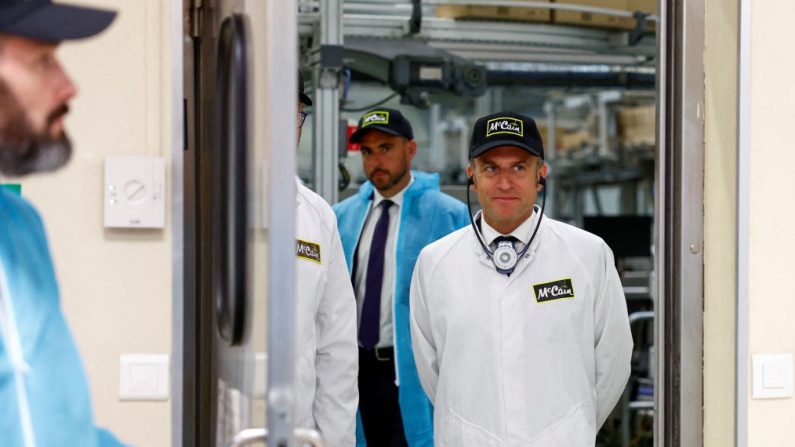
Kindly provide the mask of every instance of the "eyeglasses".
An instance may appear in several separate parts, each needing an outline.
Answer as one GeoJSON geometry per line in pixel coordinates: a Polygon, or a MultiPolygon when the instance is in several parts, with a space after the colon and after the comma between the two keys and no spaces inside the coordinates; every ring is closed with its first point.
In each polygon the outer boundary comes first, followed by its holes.
{"type": "Polygon", "coordinates": [[[306,112],[301,111],[297,113],[297,119],[296,123],[297,125],[297,129],[303,128],[302,127],[305,122],[306,118],[309,114],[306,112]]]}

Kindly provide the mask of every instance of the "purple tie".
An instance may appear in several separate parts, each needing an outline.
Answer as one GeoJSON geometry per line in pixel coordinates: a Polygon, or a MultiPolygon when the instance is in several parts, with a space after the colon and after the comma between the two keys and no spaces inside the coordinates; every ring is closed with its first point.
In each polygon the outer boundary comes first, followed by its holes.
{"type": "Polygon", "coordinates": [[[383,200],[380,205],[381,209],[381,214],[376,224],[370,248],[366,276],[364,299],[359,332],[359,341],[364,349],[373,349],[379,341],[381,296],[384,267],[384,254],[389,225],[389,209],[393,202],[389,200],[383,200]]]}

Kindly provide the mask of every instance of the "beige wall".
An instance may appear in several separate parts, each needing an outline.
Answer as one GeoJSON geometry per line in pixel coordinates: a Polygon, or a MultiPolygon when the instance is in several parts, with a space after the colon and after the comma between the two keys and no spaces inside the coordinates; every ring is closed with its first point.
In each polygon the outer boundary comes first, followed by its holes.
{"type": "MultiPolygon", "coordinates": [[[[795,352],[795,300],[790,285],[795,269],[792,255],[795,251],[794,213],[791,203],[791,191],[795,190],[795,151],[792,144],[795,119],[795,62],[792,48],[795,41],[795,3],[791,0],[769,0],[753,4],[751,20],[750,157],[750,227],[749,250],[749,346],[750,354],[795,352]]],[[[791,398],[776,400],[748,400],[749,446],[795,446],[795,400],[791,398]]]]}
{"type": "Polygon", "coordinates": [[[705,0],[705,116],[704,265],[704,370],[703,374],[704,410],[704,446],[709,447],[724,447],[734,445],[734,412],[735,306],[736,286],[735,282],[736,236],[736,177],[737,29],[737,5],[723,0],[705,0]]]}
{"type": "Polygon", "coordinates": [[[119,356],[123,353],[169,353],[171,348],[171,267],[170,224],[168,217],[165,230],[108,230],[103,227],[102,202],[103,162],[106,155],[160,155],[170,159],[170,87],[168,3],[161,0],[114,1],[110,0],[81,0],[82,3],[101,5],[121,11],[118,18],[108,31],[96,38],[82,42],[64,44],[58,52],[63,63],[80,89],[67,122],[76,150],[70,166],[56,174],[23,180],[23,195],[31,199],[43,215],[49,235],[66,315],[77,341],[89,378],[97,423],[111,429],[123,440],[139,446],[166,446],[170,444],[170,402],[120,402],[118,398],[119,356]]]}
{"type": "MultiPolygon", "coordinates": [[[[791,230],[792,213],[787,192],[795,188],[795,153],[790,144],[795,112],[795,62],[791,56],[791,43],[795,41],[795,30],[790,26],[795,18],[795,2],[788,0],[772,0],[752,7],[751,26],[750,147],[750,215],[748,272],[749,284],[749,354],[795,352],[795,301],[786,287],[795,267],[790,255],[795,249],[795,235],[791,230]]],[[[706,119],[705,228],[705,368],[704,372],[705,416],[704,438],[706,446],[733,446],[734,316],[736,240],[736,153],[737,49],[738,35],[737,6],[720,0],[706,0],[706,119]]],[[[748,412],[748,446],[791,446],[795,441],[795,403],[794,399],[753,400],[748,382],[748,412]]],[[[748,359],[748,381],[753,379],[748,359]]]]}

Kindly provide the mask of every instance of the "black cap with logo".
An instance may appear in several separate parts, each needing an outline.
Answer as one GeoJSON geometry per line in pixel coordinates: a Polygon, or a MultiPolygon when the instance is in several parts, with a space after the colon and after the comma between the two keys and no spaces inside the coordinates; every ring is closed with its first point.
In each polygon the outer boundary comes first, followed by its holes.
{"type": "Polygon", "coordinates": [[[116,16],[116,12],[102,9],[63,4],[56,4],[49,0],[0,0],[0,33],[8,34],[51,43],[58,43],[62,41],[89,37],[99,33],[109,26],[116,16]]]}
{"type": "Polygon", "coordinates": [[[412,127],[406,118],[398,110],[387,108],[381,108],[372,110],[364,114],[360,119],[358,125],[358,129],[350,136],[350,143],[359,143],[366,132],[372,130],[377,130],[391,135],[404,137],[410,140],[414,140],[412,127]]]}
{"type": "Polygon", "coordinates": [[[301,103],[308,106],[312,106],[312,101],[310,97],[305,93],[304,80],[302,75],[299,70],[298,75],[298,97],[301,103]]]}
{"type": "Polygon", "coordinates": [[[544,151],[542,139],[535,122],[532,118],[513,112],[500,112],[482,117],[477,120],[474,126],[470,146],[470,159],[474,159],[491,149],[502,146],[513,146],[528,151],[544,160],[544,151]]]}

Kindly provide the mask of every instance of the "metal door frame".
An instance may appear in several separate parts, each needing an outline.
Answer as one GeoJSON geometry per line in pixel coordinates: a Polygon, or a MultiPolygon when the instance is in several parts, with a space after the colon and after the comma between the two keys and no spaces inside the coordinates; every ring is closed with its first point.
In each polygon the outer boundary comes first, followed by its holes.
{"type": "Polygon", "coordinates": [[[703,444],[703,304],[704,100],[704,0],[661,0],[659,6],[660,16],[658,46],[658,147],[656,188],[657,193],[655,235],[658,251],[655,261],[657,300],[655,324],[655,345],[657,350],[655,442],[656,446],[691,446],[703,444]]]}
{"type": "Polygon", "coordinates": [[[185,330],[191,326],[191,321],[185,318],[186,305],[185,299],[192,291],[188,282],[191,270],[185,267],[186,259],[191,259],[191,253],[187,252],[186,238],[192,236],[185,228],[185,219],[186,201],[190,200],[186,193],[185,183],[185,150],[188,143],[186,122],[189,108],[184,88],[188,83],[184,76],[190,75],[190,70],[184,70],[184,41],[185,31],[183,21],[184,0],[170,0],[168,4],[170,21],[171,107],[171,199],[172,251],[172,311],[171,318],[172,328],[170,393],[171,399],[171,446],[185,446],[183,417],[191,392],[184,387],[192,382],[186,378],[185,355],[191,352],[185,345],[185,330]]]}

